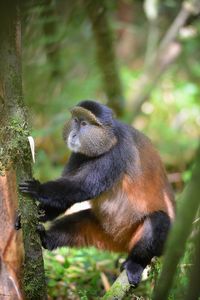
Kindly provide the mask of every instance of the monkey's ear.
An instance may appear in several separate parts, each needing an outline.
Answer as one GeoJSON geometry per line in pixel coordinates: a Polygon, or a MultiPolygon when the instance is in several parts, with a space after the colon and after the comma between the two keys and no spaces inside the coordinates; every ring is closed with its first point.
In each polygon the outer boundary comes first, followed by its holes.
{"type": "Polygon", "coordinates": [[[72,117],[76,117],[80,118],[81,117],[87,120],[91,123],[96,125],[103,126],[103,125],[97,117],[90,111],[82,107],[75,106],[77,107],[72,108],[70,111],[72,115],[72,117]]]}

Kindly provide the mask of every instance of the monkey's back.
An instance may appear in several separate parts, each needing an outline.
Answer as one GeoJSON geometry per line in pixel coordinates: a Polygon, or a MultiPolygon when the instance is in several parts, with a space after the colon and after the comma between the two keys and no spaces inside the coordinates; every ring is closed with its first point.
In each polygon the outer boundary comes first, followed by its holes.
{"type": "Polygon", "coordinates": [[[138,205],[137,206],[139,210],[145,211],[145,210],[149,213],[160,210],[166,212],[172,220],[174,217],[174,206],[175,206],[173,193],[172,188],[168,180],[165,169],[158,152],[155,148],[150,140],[144,134],[133,128],[132,130],[133,142],[134,146],[137,148],[138,154],[138,159],[140,167],[141,172],[136,177],[128,176],[128,178],[124,180],[130,188],[132,192],[131,200],[135,203],[137,201],[138,205]]]}

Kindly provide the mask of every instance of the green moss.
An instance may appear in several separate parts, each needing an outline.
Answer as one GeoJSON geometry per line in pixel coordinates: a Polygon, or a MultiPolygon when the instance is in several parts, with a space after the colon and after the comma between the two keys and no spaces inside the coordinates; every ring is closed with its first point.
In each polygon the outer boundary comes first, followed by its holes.
{"type": "MultiPolygon", "coordinates": [[[[21,219],[21,223],[23,235],[23,241],[25,250],[23,274],[22,278],[24,291],[27,299],[32,300],[45,298],[45,284],[43,262],[40,239],[36,231],[36,226],[38,223],[38,216],[37,207],[33,200],[20,194],[19,195],[19,208],[21,219]]],[[[29,136],[29,132],[27,123],[23,121],[21,117],[15,117],[16,118],[12,118],[9,123],[2,127],[0,133],[1,140],[0,153],[0,175],[3,175],[11,166],[16,168],[18,180],[31,176],[30,162],[31,160],[31,153],[27,137],[29,136]]]]}
{"type": "Polygon", "coordinates": [[[24,270],[22,278],[23,278],[23,284],[24,292],[26,296],[26,299],[32,300],[39,299],[45,299],[46,288],[44,274],[43,260],[41,248],[41,242],[39,237],[36,231],[36,226],[38,223],[38,214],[37,207],[32,199],[23,196],[23,195],[19,194],[19,202],[22,228],[23,236],[24,247],[26,250],[24,254],[24,265],[23,270],[24,270]]]}
{"type": "Polygon", "coordinates": [[[102,300],[117,300],[123,299],[129,290],[130,290],[131,286],[128,281],[128,280],[125,269],[119,276],[112,286],[110,290],[103,296],[102,300]]]}
{"type": "MultiPolygon", "coordinates": [[[[41,261],[38,260],[37,263],[34,260],[34,265],[32,265],[32,271],[34,272],[27,274],[29,273],[24,274],[23,279],[23,281],[24,291],[27,299],[31,300],[42,299],[42,294],[44,293],[40,294],[45,290],[45,281],[41,280],[42,274],[37,274],[37,277],[35,272],[39,270],[41,265],[41,261]]],[[[30,267],[25,264],[24,266],[24,270],[25,269],[30,267]]]]}
{"type": "Polygon", "coordinates": [[[11,164],[11,160],[13,165],[26,164],[30,161],[30,158],[31,154],[29,145],[27,137],[29,136],[29,134],[28,127],[26,122],[23,122],[19,119],[12,119],[9,124],[2,128],[0,134],[1,138],[0,155],[0,175],[4,174],[5,170],[7,170],[11,164]]]}

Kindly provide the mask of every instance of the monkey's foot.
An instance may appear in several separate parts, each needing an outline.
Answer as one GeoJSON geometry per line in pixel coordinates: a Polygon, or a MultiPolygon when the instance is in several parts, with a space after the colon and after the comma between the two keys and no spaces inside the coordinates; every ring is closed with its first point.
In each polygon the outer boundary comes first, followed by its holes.
{"type": "Polygon", "coordinates": [[[122,269],[125,269],[126,271],[129,282],[132,286],[136,288],[140,282],[141,280],[142,275],[144,268],[143,266],[133,261],[129,260],[126,260],[122,266],[122,269]]]}

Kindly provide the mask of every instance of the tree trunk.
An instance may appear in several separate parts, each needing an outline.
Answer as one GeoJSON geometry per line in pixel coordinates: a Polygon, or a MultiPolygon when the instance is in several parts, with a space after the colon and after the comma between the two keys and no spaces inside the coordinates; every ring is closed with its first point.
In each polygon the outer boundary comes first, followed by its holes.
{"type": "Polygon", "coordinates": [[[118,116],[122,116],[124,107],[124,103],[121,83],[118,72],[112,36],[107,16],[106,15],[106,9],[104,1],[92,0],[83,0],[84,5],[85,3],[87,13],[91,23],[94,36],[96,43],[97,60],[102,74],[104,89],[108,99],[108,104],[115,112],[118,116]]]}
{"type": "Polygon", "coordinates": [[[39,237],[36,232],[37,216],[37,207],[33,200],[22,196],[17,197],[17,182],[31,177],[31,156],[27,138],[29,134],[28,129],[26,113],[23,102],[22,91],[21,56],[21,39],[20,16],[20,8],[19,1],[1,1],[0,6],[1,15],[0,22],[0,118],[1,122],[0,133],[0,206],[1,216],[0,223],[1,237],[3,237],[0,242],[0,294],[0,298],[4,299],[36,299],[38,300],[46,298],[46,291],[43,262],[41,246],[39,237]],[[24,256],[22,265],[22,258],[23,254],[22,250],[21,233],[14,230],[14,222],[18,199],[21,216],[21,221],[24,246],[24,256]]]}

